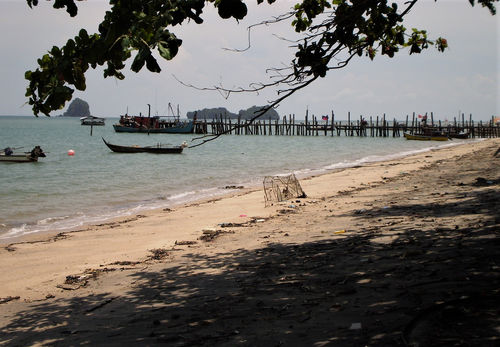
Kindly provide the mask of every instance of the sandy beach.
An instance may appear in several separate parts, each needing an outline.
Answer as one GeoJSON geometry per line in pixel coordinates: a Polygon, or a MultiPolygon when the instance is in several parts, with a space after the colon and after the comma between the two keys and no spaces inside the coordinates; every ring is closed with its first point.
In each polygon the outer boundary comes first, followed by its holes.
{"type": "Polygon", "coordinates": [[[215,346],[361,346],[450,345],[495,346],[500,340],[499,291],[500,156],[495,154],[500,145],[500,139],[488,139],[426,152],[400,159],[375,163],[299,180],[307,197],[265,206],[263,190],[245,188],[230,196],[190,204],[172,209],[158,210],[62,233],[44,233],[0,244],[0,345],[130,345],[215,346]]]}

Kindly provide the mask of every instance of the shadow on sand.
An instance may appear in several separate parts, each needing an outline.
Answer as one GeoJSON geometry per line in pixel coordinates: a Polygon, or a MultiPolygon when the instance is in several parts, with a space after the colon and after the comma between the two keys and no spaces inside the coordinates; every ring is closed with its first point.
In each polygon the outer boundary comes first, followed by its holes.
{"type": "Polygon", "coordinates": [[[428,204],[402,200],[389,208],[376,208],[352,212],[351,217],[369,226],[356,230],[345,237],[296,245],[270,244],[263,248],[252,251],[242,249],[213,257],[203,257],[194,251],[183,258],[183,263],[176,267],[167,262],[160,272],[138,272],[130,276],[138,285],[125,296],[97,295],[78,297],[70,300],[54,299],[35,304],[1,329],[0,342],[9,345],[47,344],[52,345],[153,345],[164,344],[174,346],[365,346],[498,346],[499,332],[499,245],[498,235],[500,198],[498,180],[486,187],[472,186],[467,195],[441,195],[428,204]],[[470,215],[462,225],[436,226],[434,218],[454,218],[465,214],[470,215]],[[420,222],[407,224],[397,218],[411,216],[420,222]],[[376,241],[389,234],[392,242],[386,243],[376,241]]]}

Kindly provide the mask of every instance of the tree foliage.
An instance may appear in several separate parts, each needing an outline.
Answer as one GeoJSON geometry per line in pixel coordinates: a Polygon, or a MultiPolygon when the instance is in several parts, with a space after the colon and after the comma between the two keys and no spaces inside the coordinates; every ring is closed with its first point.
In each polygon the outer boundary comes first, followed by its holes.
{"type": "MultiPolygon", "coordinates": [[[[55,46],[37,62],[39,66],[35,71],[27,71],[24,76],[29,82],[26,93],[35,115],[42,113],[48,116],[51,111],[62,108],[72,97],[74,89],[86,90],[85,74],[89,68],[104,66],[104,77],[124,78],[123,71],[126,61],[133,57],[131,71],[138,72],[145,67],[152,72],[161,72],[155,53],[168,61],[176,56],[183,41],[168,29],[189,21],[201,24],[203,11],[206,5],[216,6],[220,18],[242,20],[249,10],[243,0],[110,0],[111,7],[100,24],[97,33],[90,34],[83,29],[62,47],[55,46]]],[[[425,30],[417,29],[406,30],[402,21],[419,0],[410,0],[401,5],[383,0],[298,0],[292,11],[280,17],[275,21],[290,20],[294,30],[303,35],[301,41],[297,42],[295,57],[287,69],[275,69],[276,77],[270,84],[261,84],[253,90],[272,85],[285,85],[276,103],[319,78],[325,76],[329,70],[345,67],[354,56],[365,56],[373,60],[377,54],[393,57],[404,48],[411,54],[420,53],[433,45],[440,51],[447,49],[447,42],[445,38],[429,39],[425,30]]],[[[77,0],[54,0],[53,8],[65,9],[70,16],[75,17],[78,11],[77,0]]],[[[469,0],[471,5],[480,4],[495,14],[495,3],[500,0],[469,0]]],[[[31,8],[38,5],[38,0],[26,0],[31,8]]],[[[276,0],[267,0],[267,4],[273,4],[276,0]]],[[[257,0],[258,5],[265,0],[257,0]]]]}

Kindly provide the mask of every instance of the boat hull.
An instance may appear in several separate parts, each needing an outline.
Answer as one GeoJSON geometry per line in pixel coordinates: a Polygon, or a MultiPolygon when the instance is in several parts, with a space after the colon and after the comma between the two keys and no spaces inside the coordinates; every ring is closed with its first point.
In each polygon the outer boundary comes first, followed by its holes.
{"type": "Polygon", "coordinates": [[[106,119],[97,117],[91,116],[87,116],[89,117],[84,117],[80,118],[81,124],[81,125],[96,126],[104,126],[105,124],[105,120],[106,119]]]}
{"type": "Polygon", "coordinates": [[[459,133],[457,134],[450,134],[449,136],[450,138],[461,139],[468,139],[470,135],[468,134],[470,133],[459,133]]]}
{"type": "Polygon", "coordinates": [[[38,157],[31,157],[30,153],[22,154],[16,154],[8,155],[8,156],[2,153],[0,155],[0,162],[14,162],[18,163],[23,162],[36,162],[38,161],[38,157]]]}
{"type": "Polygon", "coordinates": [[[412,134],[404,133],[404,137],[408,140],[412,140],[429,141],[448,141],[449,138],[447,136],[437,135],[416,135],[412,134]]]}
{"type": "Polygon", "coordinates": [[[81,122],[81,125],[92,126],[104,126],[105,124],[104,122],[100,121],[85,121],[81,122]]]}
{"type": "Polygon", "coordinates": [[[142,153],[165,154],[179,154],[183,152],[184,146],[173,146],[169,147],[155,146],[157,147],[151,146],[142,147],[136,146],[122,146],[113,144],[106,142],[103,137],[104,142],[113,152],[122,153],[142,153]]]}
{"type": "Polygon", "coordinates": [[[193,133],[194,127],[194,122],[188,122],[180,124],[174,126],[162,128],[155,128],[133,127],[125,126],[117,124],[113,125],[115,132],[132,133],[179,133],[184,134],[189,133],[193,133]]]}

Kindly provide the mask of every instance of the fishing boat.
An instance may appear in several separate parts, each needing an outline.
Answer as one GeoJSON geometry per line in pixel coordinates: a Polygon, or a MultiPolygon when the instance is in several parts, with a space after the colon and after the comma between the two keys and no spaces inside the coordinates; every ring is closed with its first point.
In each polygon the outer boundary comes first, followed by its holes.
{"type": "Polygon", "coordinates": [[[450,138],[461,139],[468,139],[470,135],[468,132],[462,132],[458,133],[452,133],[448,134],[450,138]]]}
{"type": "Polygon", "coordinates": [[[167,154],[180,154],[187,145],[187,143],[185,142],[178,146],[167,145],[163,144],[158,144],[155,146],[136,146],[138,145],[131,146],[127,146],[117,145],[109,143],[103,138],[102,139],[104,142],[113,152],[124,153],[144,153],[167,154]]]}
{"type": "Polygon", "coordinates": [[[4,149],[4,150],[0,152],[0,162],[18,162],[16,163],[25,162],[37,162],[39,157],[47,157],[43,151],[39,146],[35,146],[31,152],[14,152],[14,149],[8,147],[4,149]]]}
{"type": "Polygon", "coordinates": [[[125,115],[126,116],[121,116],[119,124],[114,124],[113,127],[115,132],[124,133],[185,133],[193,133],[194,129],[194,122],[190,120],[186,121],[174,120],[163,120],[158,116],[152,117],[132,116],[132,117],[125,115]]]}
{"type": "Polygon", "coordinates": [[[81,125],[104,126],[105,124],[105,120],[106,119],[93,116],[89,116],[85,117],[80,117],[81,125]]]}
{"type": "MultiPolygon", "coordinates": [[[[115,132],[138,133],[181,133],[185,134],[194,132],[194,127],[195,119],[191,120],[181,120],[179,114],[176,116],[167,116],[163,117],[150,115],[151,108],[148,103],[149,109],[147,117],[141,115],[137,116],[130,116],[127,114],[120,116],[120,119],[118,123],[113,125],[115,132]]],[[[171,108],[170,103],[169,106],[171,108]]]]}
{"type": "Polygon", "coordinates": [[[404,137],[408,140],[412,140],[431,141],[447,141],[449,140],[448,136],[441,134],[424,135],[418,134],[414,134],[404,133],[404,137]]]}

